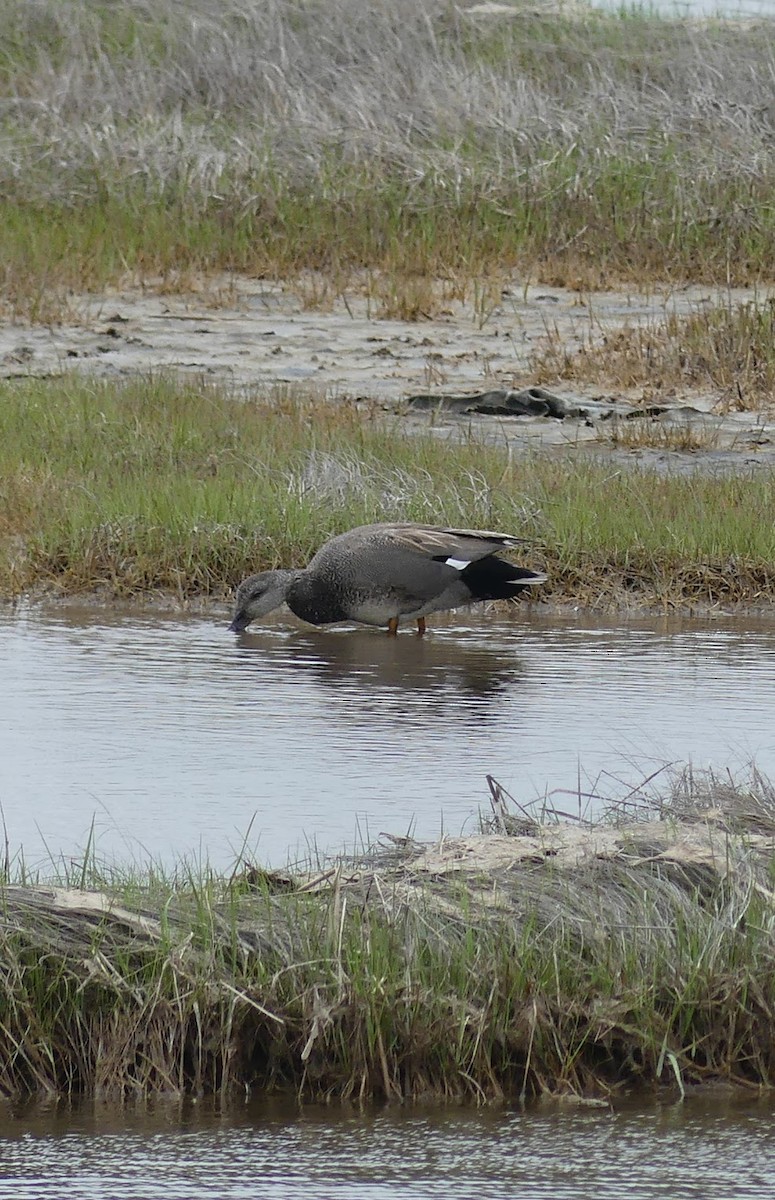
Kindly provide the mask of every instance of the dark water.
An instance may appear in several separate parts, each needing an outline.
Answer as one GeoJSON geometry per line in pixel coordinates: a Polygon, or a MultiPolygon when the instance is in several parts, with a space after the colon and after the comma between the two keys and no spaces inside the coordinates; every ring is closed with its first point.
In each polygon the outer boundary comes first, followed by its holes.
{"type": "Polygon", "coordinates": [[[477,809],[488,810],[488,771],[524,805],[552,791],[555,805],[572,813],[596,806],[585,795],[616,797],[667,762],[691,760],[695,767],[736,768],[754,758],[764,773],[775,774],[775,621],[601,621],[533,617],[523,608],[512,619],[466,613],[436,625],[424,640],[408,632],[393,640],[371,629],[312,630],[277,621],[237,640],[220,619],[108,613],[92,607],[0,615],[0,796],[12,851],[22,845],[28,864],[41,864],[83,851],[92,827],[98,853],[124,861],[175,860],[187,852],[221,867],[231,863],[247,833],[252,857],[280,865],[316,845],[328,851],[413,828],[420,838],[477,829],[477,809]]]}
{"type": "Polygon", "coordinates": [[[443,1197],[490,1200],[690,1200],[767,1200],[775,1194],[775,1110],[762,1102],[711,1102],[695,1099],[671,1108],[559,1109],[522,1113],[416,1110],[351,1114],[337,1108],[302,1110],[254,1105],[221,1116],[160,1106],[143,1116],[97,1106],[78,1113],[41,1112],[13,1118],[0,1112],[0,1200],[180,1200],[270,1198],[379,1198],[395,1195],[420,1200],[443,1197]]]}

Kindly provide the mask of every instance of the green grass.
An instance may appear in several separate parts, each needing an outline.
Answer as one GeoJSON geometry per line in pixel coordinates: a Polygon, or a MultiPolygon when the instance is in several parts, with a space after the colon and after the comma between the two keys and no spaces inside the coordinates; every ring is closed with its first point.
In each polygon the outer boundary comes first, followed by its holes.
{"type": "Polygon", "coordinates": [[[535,827],[527,842],[515,837],[512,865],[488,863],[488,837],[468,841],[464,867],[451,846],[448,863],[427,869],[419,845],[331,865],[329,871],[285,881],[252,868],[223,879],[205,869],[105,871],[88,851],[83,863],[42,887],[9,867],[0,889],[0,1095],[84,1095],[142,1097],[163,1093],[244,1097],[245,1091],[289,1091],[304,1099],[489,1101],[527,1099],[542,1095],[616,1097],[638,1088],[682,1095],[692,1085],[725,1081],[754,1089],[775,1086],[775,1046],[770,1015],[775,1001],[772,838],[775,810],[772,787],[756,776],[744,786],[692,776],[675,793],[640,808],[640,820],[579,830],[553,821],[535,827]],[[52,896],[51,882],[89,894],[52,896]],[[537,865],[534,838],[543,842],[547,853],[537,865]],[[579,836],[589,852],[578,859],[579,836]]]}
{"type": "Polygon", "coordinates": [[[213,385],[147,377],[116,385],[76,377],[0,384],[0,593],[10,596],[55,589],[64,594],[223,596],[240,578],[264,567],[302,565],[329,535],[382,518],[516,531],[532,540],[522,559],[549,572],[549,596],[593,605],[770,602],[775,594],[775,480],[771,474],[664,476],[637,469],[619,470],[604,461],[582,455],[509,457],[501,447],[469,438],[458,443],[427,432],[408,433],[400,418],[299,394],[236,393],[213,385]]]}
{"type": "Polygon", "coordinates": [[[289,279],[306,270],[324,271],[355,284],[364,268],[394,277],[452,278],[462,295],[471,295],[477,279],[521,271],[541,282],[586,288],[658,280],[742,285],[771,280],[775,252],[775,211],[768,203],[775,187],[775,170],[758,181],[713,180],[695,185],[689,195],[679,197],[688,165],[677,150],[669,149],[658,164],[610,158],[579,193],[578,180],[590,167],[573,155],[542,171],[540,181],[504,182],[496,189],[485,185],[487,162],[465,170],[472,178],[451,197],[445,181],[410,187],[402,178],[343,165],[332,175],[293,189],[272,170],[244,179],[238,196],[209,199],[176,182],[153,195],[122,186],[103,191],[97,181],[86,181],[87,200],[29,203],[16,196],[0,200],[0,292],[11,312],[41,321],[61,319],[68,291],[99,290],[120,280],[139,279],[169,287],[202,274],[227,272],[289,279]],[[734,215],[742,209],[757,213],[751,225],[742,224],[734,215]],[[709,226],[702,215],[710,210],[730,213],[709,226]],[[246,207],[242,191],[262,197],[246,207]]]}

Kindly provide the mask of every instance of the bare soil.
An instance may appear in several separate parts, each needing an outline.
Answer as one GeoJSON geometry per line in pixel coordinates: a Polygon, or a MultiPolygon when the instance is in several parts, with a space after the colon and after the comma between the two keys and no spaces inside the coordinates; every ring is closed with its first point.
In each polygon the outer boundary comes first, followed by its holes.
{"type": "MultiPolygon", "coordinates": [[[[313,395],[344,396],[400,412],[412,395],[457,396],[531,385],[531,363],[549,340],[571,352],[625,329],[656,325],[671,313],[686,314],[721,298],[714,289],[699,286],[585,293],[563,288],[526,285],[516,280],[502,291],[500,304],[485,311],[471,302],[444,300],[430,318],[411,321],[384,318],[364,288],[333,296],[322,279],[309,275],[294,284],[234,277],[210,278],[177,294],[135,287],[70,298],[65,319],[58,325],[32,325],[0,320],[0,377],[54,377],[76,370],[104,377],[163,371],[231,380],[236,387],[307,387],[313,395]]],[[[610,387],[559,384],[552,389],[568,404],[585,410],[581,415],[559,420],[551,416],[483,416],[429,409],[409,413],[410,420],[451,434],[471,427],[520,448],[584,448],[606,453],[614,459],[676,469],[748,469],[775,464],[775,412],[735,412],[719,389],[621,390],[612,379],[610,387]],[[624,419],[645,415],[650,429],[636,438],[612,437],[611,416],[624,419]],[[660,412],[644,411],[657,399],[660,412]]],[[[735,305],[755,298],[747,289],[726,289],[724,301],[735,305]]]]}

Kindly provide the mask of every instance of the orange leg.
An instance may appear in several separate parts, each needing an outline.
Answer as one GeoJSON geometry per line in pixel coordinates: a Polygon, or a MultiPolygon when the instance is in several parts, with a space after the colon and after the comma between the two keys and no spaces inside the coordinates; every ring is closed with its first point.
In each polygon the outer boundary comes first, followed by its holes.
{"type": "Polygon", "coordinates": [[[417,618],[418,636],[423,636],[426,631],[426,621],[424,617],[417,618]]]}
{"type": "Polygon", "coordinates": [[[390,618],[388,624],[388,629],[387,631],[389,636],[396,636],[397,634],[399,622],[398,618],[390,618]]]}

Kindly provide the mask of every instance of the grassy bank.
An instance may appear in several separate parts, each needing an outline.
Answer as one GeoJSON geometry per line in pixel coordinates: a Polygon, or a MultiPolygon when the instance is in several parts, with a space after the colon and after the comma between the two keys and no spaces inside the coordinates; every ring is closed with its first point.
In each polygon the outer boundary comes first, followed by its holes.
{"type": "Polygon", "coordinates": [[[166,880],[155,870],[129,878],[101,870],[89,857],[66,878],[48,886],[17,878],[0,889],[0,1093],[144,1096],[159,1092],[203,1095],[289,1089],[303,1098],[488,1100],[554,1094],[614,1096],[636,1088],[666,1088],[681,1096],[692,1085],[722,1080],[753,1089],[775,1085],[775,931],[772,846],[775,800],[772,787],[756,776],[743,787],[687,774],[666,799],[632,795],[630,812],[593,826],[499,816],[498,823],[519,830],[426,846],[403,842],[393,851],[335,864],[323,875],[282,878],[250,868],[224,880],[184,870],[166,880]]]}
{"type": "Polygon", "coordinates": [[[771,474],[666,476],[635,469],[622,471],[589,457],[509,456],[500,447],[470,439],[458,444],[424,433],[408,434],[399,419],[299,394],[239,395],[211,385],[142,378],[118,385],[74,378],[0,384],[0,592],[7,597],[50,590],[67,595],[93,592],[122,597],[169,593],[181,600],[204,596],[224,597],[239,579],[260,568],[304,563],[325,538],[357,524],[383,519],[403,519],[514,531],[532,539],[522,558],[550,573],[548,596],[592,606],[771,602],[775,594],[775,481],[771,474]]]}
{"type": "Polygon", "coordinates": [[[51,320],[67,288],[98,288],[118,276],[163,277],[173,286],[191,272],[231,270],[288,277],[301,268],[322,268],[342,279],[363,267],[396,275],[452,277],[469,293],[481,278],[518,268],[545,282],[589,285],[648,278],[745,283],[772,275],[775,246],[773,116],[766,103],[775,53],[773,24],[684,23],[635,12],[471,16],[446,0],[367,2],[360,0],[214,0],[106,5],[95,0],[1,0],[0,11],[3,116],[0,143],[0,291],[12,310],[51,320]]]}

